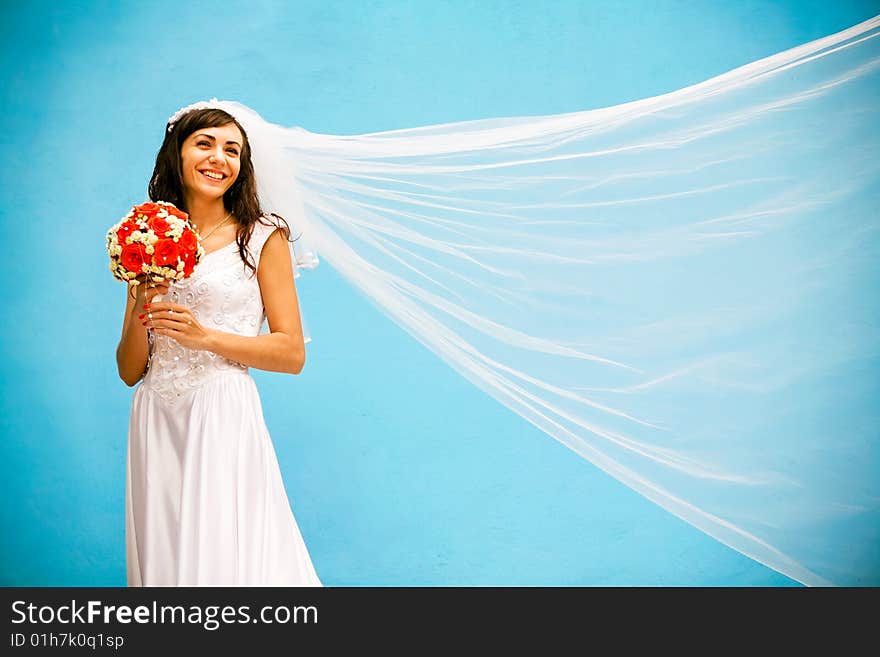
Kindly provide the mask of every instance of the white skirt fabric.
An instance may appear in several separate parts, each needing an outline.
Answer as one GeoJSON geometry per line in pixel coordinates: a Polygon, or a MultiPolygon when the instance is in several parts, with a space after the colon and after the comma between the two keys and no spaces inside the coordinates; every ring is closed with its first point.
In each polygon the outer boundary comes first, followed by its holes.
{"type": "Polygon", "coordinates": [[[263,417],[262,406],[255,382],[248,372],[230,371],[213,377],[171,405],[152,389],[141,384],[134,393],[130,418],[126,486],[126,540],[128,586],[321,586],[288,500],[272,442],[263,417]]]}

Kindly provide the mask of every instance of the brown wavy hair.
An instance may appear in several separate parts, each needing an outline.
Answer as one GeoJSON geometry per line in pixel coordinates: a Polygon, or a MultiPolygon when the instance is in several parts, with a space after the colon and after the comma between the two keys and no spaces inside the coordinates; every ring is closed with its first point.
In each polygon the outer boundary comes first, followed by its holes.
{"type": "Polygon", "coordinates": [[[208,127],[218,127],[234,123],[241,132],[243,140],[240,156],[240,171],[236,180],[223,196],[224,208],[239,220],[236,238],[239,254],[246,267],[256,274],[256,265],[248,258],[246,246],[250,239],[255,224],[264,214],[270,214],[278,219],[286,240],[290,241],[291,231],[285,219],[274,213],[265,213],[262,209],[258,198],[256,181],[248,138],[245,130],[233,116],[220,108],[192,109],[176,121],[170,131],[166,128],[163,142],[158,152],[154,169],[148,188],[148,194],[151,201],[163,201],[172,203],[183,211],[188,212],[184,195],[181,149],[184,142],[194,131],[208,127]]]}

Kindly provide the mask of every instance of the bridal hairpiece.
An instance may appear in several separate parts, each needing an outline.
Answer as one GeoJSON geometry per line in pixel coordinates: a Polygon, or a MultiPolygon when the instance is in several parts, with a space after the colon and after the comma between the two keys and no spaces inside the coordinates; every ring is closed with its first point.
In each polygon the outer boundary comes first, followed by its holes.
{"type": "Polygon", "coordinates": [[[170,132],[177,121],[188,112],[197,109],[211,109],[211,108],[228,110],[221,106],[220,102],[215,96],[208,101],[199,101],[182,108],[175,112],[168,120],[167,132],[170,132]]]}

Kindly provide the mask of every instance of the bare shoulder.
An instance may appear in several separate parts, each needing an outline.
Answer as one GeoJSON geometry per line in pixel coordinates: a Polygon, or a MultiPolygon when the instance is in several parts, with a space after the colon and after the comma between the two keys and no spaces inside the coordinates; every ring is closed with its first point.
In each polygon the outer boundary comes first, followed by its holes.
{"type": "Polygon", "coordinates": [[[249,247],[253,251],[260,251],[266,240],[278,227],[278,222],[270,215],[263,213],[257,219],[253,225],[249,239],[249,247]]]}
{"type": "Polygon", "coordinates": [[[271,228],[266,229],[270,232],[263,245],[259,263],[259,270],[271,270],[275,271],[280,270],[282,274],[286,276],[292,269],[292,265],[288,241],[283,229],[279,227],[271,228]]]}

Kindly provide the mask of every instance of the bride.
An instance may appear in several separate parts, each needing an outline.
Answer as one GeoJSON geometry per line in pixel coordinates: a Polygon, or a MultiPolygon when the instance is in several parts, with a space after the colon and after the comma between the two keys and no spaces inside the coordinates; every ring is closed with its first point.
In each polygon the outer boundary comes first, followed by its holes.
{"type": "Polygon", "coordinates": [[[290,229],[281,217],[261,212],[250,146],[245,129],[232,115],[218,108],[185,108],[170,119],[149,186],[150,200],[171,202],[188,213],[199,234],[206,254],[188,279],[140,286],[128,297],[117,355],[118,376],[130,387],[141,381],[133,396],[128,437],[126,500],[127,581],[129,586],[321,586],[287,497],[272,442],[263,417],[259,394],[248,368],[299,374],[304,366],[306,345],[294,280],[296,266],[289,247],[290,229]],[[259,334],[265,320],[270,333],[259,334]]]}

